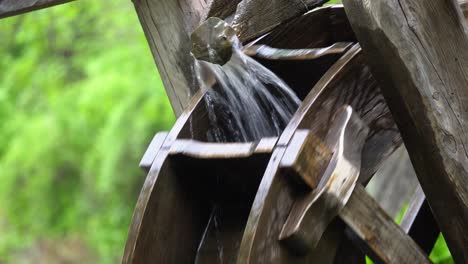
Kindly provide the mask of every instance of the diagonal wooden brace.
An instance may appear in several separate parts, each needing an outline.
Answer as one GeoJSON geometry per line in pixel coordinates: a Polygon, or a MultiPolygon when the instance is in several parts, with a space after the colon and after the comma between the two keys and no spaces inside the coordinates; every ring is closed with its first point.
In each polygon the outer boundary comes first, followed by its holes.
{"type": "MultiPolygon", "coordinates": [[[[326,138],[321,142],[317,140],[306,140],[300,148],[291,143],[281,164],[287,175],[294,175],[293,180],[302,179],[303,184],[308,186],[309,190],[298,197],[284,225],[279,238],[295,254],[304,255],[316,247],[327,227],[337,215],[364,241],[380,260],[387,263],[428,263],[428,259],[412,239],[406,235],[367,193],[361,185],[357,184],[361,165],[361,152],[369,130],[348,105],[336,113],[332,126],[326,138]],[[333,153],[331,157],[327,159],[327,153],[333,153]]],[[[298,132],[295,137],[304,137],[304,135],[298,132]]]]}

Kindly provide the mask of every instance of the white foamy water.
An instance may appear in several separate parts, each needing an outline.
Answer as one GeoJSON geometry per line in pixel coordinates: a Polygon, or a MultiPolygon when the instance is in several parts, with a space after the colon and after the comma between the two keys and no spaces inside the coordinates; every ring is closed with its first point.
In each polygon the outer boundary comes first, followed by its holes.
{"type": "Polygon", "coordinates": [[[201,89],[207,90],[205,100],[209,113],[209,118],[211,126],[207,136],[209,141],[218,142],[239,142],[256,141],[264,137],[270,137],[279,136],[297,109],[301,102],[288,85],[271,71],[253,59],[243,53],[238,45],[234,50],[231,59],[223,66],[204,61],[196,61],[196,70],[197,76],[201,89]]]}

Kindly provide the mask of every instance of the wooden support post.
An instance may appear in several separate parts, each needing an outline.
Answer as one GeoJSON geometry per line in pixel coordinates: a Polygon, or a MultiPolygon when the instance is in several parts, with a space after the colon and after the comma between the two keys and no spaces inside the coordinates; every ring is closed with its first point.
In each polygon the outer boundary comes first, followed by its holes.
{"type": "Polygon", "coordinates": [[[0,18],[3,18],[20,14],[48,7],[73,1],[75,0],[2,0],[0,3],[0,18]]]}
{"type": "Polygon", "coordinates": [[[345,9],[351,23],[375,76],[380,82],[384,94],[401,132],[422,187],[454,257],[457,263],[465,263],[468,259],[468,232],[466,228],[468,220],[468,38],[466,34],[465,22],[456,0],[435,1],[417,0],[344,0],[345,9]]]}
{"type": "Polygon", "coordinates": [[[138,15],[163,82],[174,111],[177,116],[181,114],[185,106],[189,103],[190,95],[189,87],[194,87],[195,85],[192,73],[193,60],[190,56],[191,45],[189,36],[200,22],[202,18],[207,11],[200,1],[158,0],[133,0],[138,15]]]}

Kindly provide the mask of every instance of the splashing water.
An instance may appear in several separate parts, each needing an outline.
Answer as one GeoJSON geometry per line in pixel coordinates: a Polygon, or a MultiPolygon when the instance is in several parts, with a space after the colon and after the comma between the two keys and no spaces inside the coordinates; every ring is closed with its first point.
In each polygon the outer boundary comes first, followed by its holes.
{"type": "MultiPolygon", "coordinates": [[[[205,101],[208,109],[211,128],[207,136],[209,141],[220,142],[238,142],[257,141],[264,137],[270,137],[279,136],[297,109],[301,102],[287,84],[272,72],[262,65],[242,52],[240,42],[234,37],[231,58],[223,65],[212,63],[205,60],[196,60],[195,67],[199,84],[202,89],[206,90],[205,101]]],[[[217,56],[219,51],[208,44],[207,56],[212,58],[217,56]]]]}

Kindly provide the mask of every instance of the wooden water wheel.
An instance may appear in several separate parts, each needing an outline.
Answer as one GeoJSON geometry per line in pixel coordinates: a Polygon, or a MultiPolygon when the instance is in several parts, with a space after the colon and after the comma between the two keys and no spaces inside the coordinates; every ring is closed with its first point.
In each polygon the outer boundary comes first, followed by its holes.
{"type": "Polygon", "coordinates": [[[402,143],[400,135],[378,86],[367,66],[341,6],[330,6],[311,11],[276,28],[246,46],[264,44],[281,49],[309,49],[329,46],[339,42],[348,42],[341,52],[312,59],[283,60],[256,58],[286,81],[304,101],[280,137],[276,138],[265,138],[258,142],[242,143],[215,143],[206,141],[210,124],[202,90],[195,94],[189,107],[179,118],[171,132],[157,134],[144,157],[141,164],[149,173],[136,208],[124,256],[125,263],[260,263],[333,263],[348,254],[363,262],[365,253],[382,262],[405,263],[427,262],[428,244],[434,244],[438,231],[430,213],[425,215],[420,203],[407,216],[407,226],[403,231],[363,189],[381,165],[402,143]],[[421,216],[428,233],[411,236],[407,234],[418,228],[415,216],[421,216]]]}

